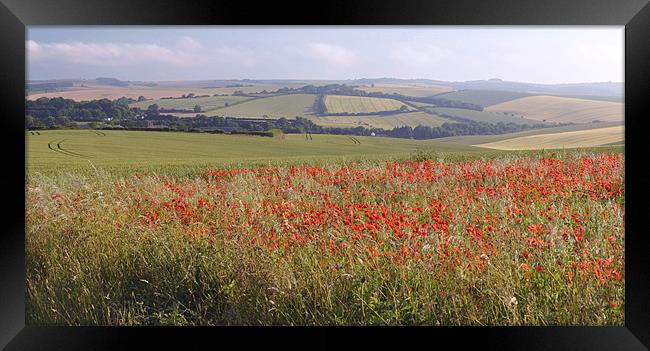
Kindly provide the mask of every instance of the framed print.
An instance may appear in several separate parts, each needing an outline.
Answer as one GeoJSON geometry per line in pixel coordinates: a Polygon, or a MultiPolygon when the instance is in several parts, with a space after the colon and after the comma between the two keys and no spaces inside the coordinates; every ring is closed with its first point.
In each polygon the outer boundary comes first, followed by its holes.
{"type": "Polygon", "coordinates": [[[406,345],[409,341],[442,340],[464,347],[499,349],[646,349],[650,345],[648,263],[644,219],[648,186],[644,176],[645,97],[648,87],[650,11],[646,1],[546,1],[332,2],[325,4],[162,3],[5,1],[0,13],[3,41],[2,105],[7,163],[6,199],[6,229],[2,238],[2,284],[0,345],[8,349],[126,349],[143,341],[147,347],[181,347],[200,342],[270,342],[300,338],[334,346],[345,336],[350,345],[406,345]]]}

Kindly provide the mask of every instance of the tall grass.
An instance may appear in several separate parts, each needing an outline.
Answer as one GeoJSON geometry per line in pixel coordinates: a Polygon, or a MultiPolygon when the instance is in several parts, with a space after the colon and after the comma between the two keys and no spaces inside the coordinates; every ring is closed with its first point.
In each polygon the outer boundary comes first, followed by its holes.
{"type": "MultiPolygon", "coordinates": [[[[608,279],[604,285],[590,272],[576,269],[573,279],[566,280],[569,262],[610,259],[622,275],[623,220],[622,198],[590,199],[577,192],[560,200],[583,217],[587,240],[580,242],[559,236],[567,223],[559,218],[541,219],[542,206],[556,206],[558,213],[563,212],[559,203],[532,204],[524,210],[531,216],[516,224],[503,214],[516,198],[478,196],[476,200],[451,199],[448,204],[458,216],[449,226],[449,246],[476,250],[461,264],[449,266],[436,249],[444,237],[432,232],[418,245],[415,239],[395,239],[386,229],[377,248],[396,254],[402,247],[418,248],[426,260],[406,256],[399,260],[370,256],[363,245],[346,241],[343,217],[301,232],[312,239],[275,249],[252,243],[286,224],[283,215],[263,211],[269,203],[300,214],[319,207],[318,195],[328,192],[335,206],[346,211],[355,203],[387,206],[395,213],[407,214],[400,202],[419,207],[451,189],[505,185],[500,178],[462,181],[456,172],[429,182],[382,178],[392,166],[374,161],[347,165],[360,171],[351,177],[348,189],[302,171],[292,174],[289,166],[276,168],[270,181],[249,173],[210,178],[205,172],[170,174],[126,174],[98,169],[85,173],[33,174],[27,183],[26,234],[26,270],[27,324],[90,325],[422,325],[623,325],[624,280],[608,279]],[[489,241],[497,254],[483,255],[467,232],[467,225],[487,214],[497,217],[495,237],[489,241]],[[526,226],[540,221],[552,229],[541,239],[553,245],[536,253],[529,270],[522,270],[522,252],[532,250],[526,239],[526,226]],[[216,207],[185,223],[177,212],[164,209],[163,203],[178,197],[180,191],[187,191],[184,204],[194,209],[201,197],[216,207]],[[331,251],[322,243],[336,239],[343,249],[331,251]],[[156,222],[151,220],[148,213],[155,208],[161,213],[156,222]],[[373,193],[371,197],[359,197],[362,191],[373,193]]],[[[508,155],[494,158],[494,169],[501,170],[520,162],[537,168],[540,156],[508,155]]],[[[443,168],[445,155],[421,152],[413,156],[422,163],[401,167],[414,172],[436,160],[443,168]]],[[[577,163],[582,158],[597,161],[597,155],[587,153],[545,154],[577,163]]],[[[321,165],[328,172],[338,172],[342,166],[338,163],[321,165]]],[[[614,179],[622,180],[622,174],[613,174],[614,179]]],[[[480,172],[478,163],[470,171],[480,172]]]]}

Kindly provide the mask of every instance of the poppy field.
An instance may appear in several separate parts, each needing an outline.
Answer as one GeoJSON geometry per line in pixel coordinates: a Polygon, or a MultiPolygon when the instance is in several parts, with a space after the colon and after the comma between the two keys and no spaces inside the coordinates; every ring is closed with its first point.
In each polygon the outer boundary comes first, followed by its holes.
{"type": "Polygon", "coordinates": [[[499,156],[445,159],[440,157],[394,160],[339,161],[259,167],[216,167],[178,176],[161,172],[115,174],[101,168],[92,173],[31,174],[26,186],[26,310],[27,325],[550,325],[624,325],[624,245],[624,155],[622,151],[574,151],[521,154],[505,153],[499,156]]]}

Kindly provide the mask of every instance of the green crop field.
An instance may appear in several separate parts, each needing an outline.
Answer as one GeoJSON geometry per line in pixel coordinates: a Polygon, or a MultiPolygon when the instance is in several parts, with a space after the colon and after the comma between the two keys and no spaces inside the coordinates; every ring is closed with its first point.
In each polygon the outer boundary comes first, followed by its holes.
{"type": "Polygon", "coordinates": [[[356,96],[326,95],[325,100],[326,110],[328,114],[345,113],[370,113],[399,110],[403,106],[409,107],[398,100],[382,98],[375,98],[356,96]]]}
{"type": "Polygon", "coordinates": [[[288,119],[313,115],[312,109],[315,101],[316,95],[302,94],[291,94],[287,95],[281,95],[263,98],[258,98],[231,106],[222,108],[205,113],[205,115],[212,116],[249,118],[279,118],[283,117],[288,119]]]}
{"type": "Polygon", "coordinates": [[[309,117],[315,123],[327,127],[355,127],[362,126],[368,128],[379,128],[389,130],[395,127],[408,126],[414,127],[421,125],[435,127],[439,126],[449,121],[438,116],[423,112],[415,111],[414,112],[402,113],[391,115],[355,116],[329,116],[309,117]]]}
{"type": "Polygon", "coordinates": [[[428,111],[442,116],[447,115],[468,119],[479,122],[497,123],[499,122],[521,124],[528,124],[530,125],[543,123],[539,121],[523,118],[520,115],[514,116],[500,112],[479,111],[455,108],[433,107],[429,108],[424,108],[428,111]]]}
{"type": "Polygon", "coordinates": [[[27,133],[26,140],[27,156],[26,160],[28,172],[39,172],[53,170],[91,169],[95,167],[119,168],[131,171],[139,169],[154,169],[168,167],[211,166],[227,164],[242,164],[293,161],[315,161],[327,159],[381,158],[408,154],[423,148],[444,152],[465,151],[479,151],[483,149],[470,146],[446,142],[424,141],[390,138],[354,136],[360,143],[351,140],[350,136],[334,135],[312,135],[312,140],[306,140],[305,135],[286,135],[284,139],[253,136],[171,132],[71,130],[58,130],[54,131],[40,131],[40,135],[27,133]]]}
{"type": "Polygon", "coordinates": [[[150,105],[157,104],[162,109],[192,109],[197,105],[201,106],[203,111],[208,111],[224,107],[228,104],[229,105],[242,102],[250,99],[249,97],[237,96],[211,96],[207,97],[178,99],[164,99],[148,100],[134,103],[129,106],[143,109],[147,109],[150,105]]]}

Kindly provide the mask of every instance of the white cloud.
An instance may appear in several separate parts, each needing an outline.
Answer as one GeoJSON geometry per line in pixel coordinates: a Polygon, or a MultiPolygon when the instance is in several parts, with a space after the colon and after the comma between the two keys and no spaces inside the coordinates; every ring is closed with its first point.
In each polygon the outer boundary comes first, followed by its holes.
{"type": "Polygon", "coordinates": [[[345,67],[353,65],[358,62],[358,59],[354,52],[341,46],[317,42],[312,42],[307,45],[309,54],[311,56],[335,66],[345,67]]]}
{"type": "Polygon", "coordinates": [[[198,50],[203,49],[203,47],[201,43],[191,37],[185,36],[180,38],[177,42],[177,46],[179,50],[198,50]]]}
{"type": "Polygon", "coordinates": [[[48,62],[67,63],[85,65],[119,67],[135,65],[159,63],[181,67],[187,67],[211,64],[232,64],[250,66],[255,64],[255,60],[244,52],[238,49],[226,46],[214,48],[206,48],[197,41],[189,37],[181,37],[174,46],[168,47],[151,43],[118,43],[106,42],[102,43],[94,42],[82,42],[78,41],[68,42],[40,43],[29,39],[26,44],[28,59],[32,62],[48,62]]]}
{"type": "Polygon", "coordinates": [[[404,65],[415,66],[422,66],[435,64],[451,56],[451,51],[447,49],[431,45],[425,45],[416,47],[409,45],[399,45],[391,48],[388,55],[392,60],[404,65]]]}

